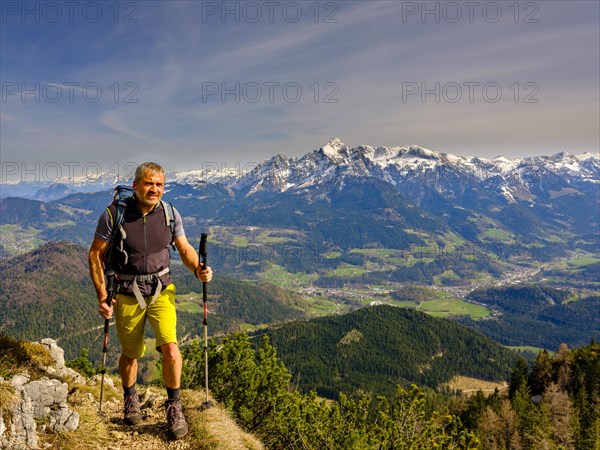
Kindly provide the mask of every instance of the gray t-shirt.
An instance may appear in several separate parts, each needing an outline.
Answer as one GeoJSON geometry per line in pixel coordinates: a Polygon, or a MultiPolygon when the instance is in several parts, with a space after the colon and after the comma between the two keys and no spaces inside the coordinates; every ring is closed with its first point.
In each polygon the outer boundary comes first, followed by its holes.
{"type": "MultiPolygon", "coordinates": [[[[104,241],[109,242],[111,238],[112,234],[112,219],[106,208],[103,213],[99,218],[95,233],[95,236],[104,241]]],[[[178,238],[185,235],[182,219],[178,211],[173,206],[175,224],[174,231],[174,239],[178,238]]]]}

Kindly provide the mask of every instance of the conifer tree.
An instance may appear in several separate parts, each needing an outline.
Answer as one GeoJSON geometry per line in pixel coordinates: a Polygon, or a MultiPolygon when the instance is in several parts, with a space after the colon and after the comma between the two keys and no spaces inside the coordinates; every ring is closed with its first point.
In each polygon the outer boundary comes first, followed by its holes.
{"type": "Polygon", "coordinates": [[[523,449],[527,450],[531,450],[548,446],[550,442],[551,427],[550,420],[550,414],[546,405],[534,402],[528,386],[523,386],[516,392],[512,401],[512,406],[519,420],[519,428],[523,449]]]}
{"type": "Polygon", "coordinates": [[[573,411],[573,406],[566,392],[559,389],[558,384],[552,383],[547,387],[543,397],[545,404],[548,405],[551,417],[552,441],[566,450],[574,450],[574,437],[576,433],[577,425],[577,417],[573,411]]]}
{"type": "Polygon", "coordinates": [[[521,439],[519,432],[519,418],[513,409],[510,400],[506,399],[501,402],[498,413],[488,406],[481,418],[478,424],[478,429],[483,449],[488,450],[522,450],[521,439]]]}
{"type": "Polygon", "coordinates": [[[516,392],[520,389],[527,385],[528,381],[528,377],[529,367],[527,362],[524,358],[520,357],[517,362],[513,370],[511,371],[509,387],[509,398],[513,399],[516,392]]]}
{"type": "Polygon", "coordinates": [[[563,343],[555,353],[552,358],[553,370],[559,389],[566,392],[570,389],[573,383],[573,377],[574,355],[567,345],[563,343]]]}
{"type": "Polygon", "coordinates": [[[529,377],[529,385],[531,390],[531,394],[534,396],[543,394],[545,389],[552,381],[553,372],[552,363],[546,349],[538,353],[531,373],[529,377]]]}

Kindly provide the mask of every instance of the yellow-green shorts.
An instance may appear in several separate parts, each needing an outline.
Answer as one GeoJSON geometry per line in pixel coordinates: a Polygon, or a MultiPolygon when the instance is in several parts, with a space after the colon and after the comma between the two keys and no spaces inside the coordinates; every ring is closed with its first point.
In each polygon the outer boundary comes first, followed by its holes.
{"type": "Polygon", "coordinates": [[[160,293],[155,302],[151,303],[152,297],[145,297],[148,307],[143,310],[134,296],[120,294],[116,295],[115,313],[116,317],[116,326],[123,354],[130,358],[136,359],[142,357],[145,351],[144,334],[146,319],[150,322],[156,337],[156,349],[160,351],[160,346],[169,343],[177,343],[176,326],[177,321],[175,303],[176,288],[174,284],[170,284],[160,293]]]}

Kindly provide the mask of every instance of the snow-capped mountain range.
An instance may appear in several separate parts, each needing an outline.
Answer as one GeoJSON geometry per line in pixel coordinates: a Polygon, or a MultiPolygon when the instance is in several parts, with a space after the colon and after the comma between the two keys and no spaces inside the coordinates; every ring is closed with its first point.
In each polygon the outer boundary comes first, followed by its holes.
{"type": "MultiPolygon", "coordinates": [[[[240,168],[222,168],[211,166],[202,169],[168,173],[167,182],[190,185],[208,184],[220,184],[237,191],[245,191],[247,196],[260,191],[301,193],[329,182],[340,182],[347,177],[370,177],[390,183],[401,191],[412,186],[423,185],[433,189],[443,195],[452,197],[461,193],[470,185],[479,185],[505,197],[507,201],[530,200],[536,197],[540,190],[551,190],[568,194],[564,189],[576,189],[584,185],[600,188],[600,155],[592,152],[575,155],[563,152],[550,156],[540,156],[512,159],[500,156],[493,159],[460,156],[430,150],[416,145],[397,147],[373,147],[366,145],[351,148],[338,138],[333,138],[325,145],[308,153],[300,158],[289,158],[279,154],[247,170],[240,168]],[[553,185],[548,187],[549,178],[553,185]]],[[[18,196],[48,200],[47,187],[51,184],[62,183],[77,191],[90,192],[110,188],[117,184],[130,181],[121,179],[112,172],[93,177],[58,180],[54,183],[35,183],[1,184],[1,197],[18,196]]],[[[60,192],[55,186],[52,191],[60,192]]]]}
{"type": "Polygon", "coordinates": [[[548,176],[563,179],[566,188],[570,184],[588,183],[600,185],[600,159],[597,153],[587,153],[575,155],[564,152],[549,156],[538,156],[512,160],[505,157],[490,159],[460,156],[436,152],[416,145],[399,147],[374,147],[363,145],[351,149],[338,138],[334,138],[325,145],[299,158],[288,158],[279,154],[263,162],[247,173],[195,171],[169,174],[172,181],[185,184],[200,182],[220,182],[233,189],[246,191],[250,194],[260,191],[300,191],[348,176],[355,177],[372,177],[388,182],[402,190],[402,184],[421,183],[429,186],[440,192],[450,193],[470,183],[477,183],[496,190],[510,200],[531,196],[531,190],[535,191],[541,177],[548,176]]]}

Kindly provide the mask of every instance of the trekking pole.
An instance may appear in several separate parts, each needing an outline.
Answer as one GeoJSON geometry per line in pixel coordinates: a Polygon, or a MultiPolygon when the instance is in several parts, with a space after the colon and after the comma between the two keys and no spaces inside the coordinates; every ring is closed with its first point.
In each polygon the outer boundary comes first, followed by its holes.
{"type": "MultiPolygon", "coordinates": [[[[206,400],[202,404],[204,409],[211,407],[212,405],[208,397],[208,352],[207,317],[207,282],[203,282],[203,312],[204,316],[203,321],[204,343],[203,354],[204,352],[205,386],[206,400]]],[[[199,248],[199,254],[201,258],[202,265],[202,269],[205,270],[207,266],[207,237],[207,233],[202,233],[199,248]]]]}
{"type": "MultiPolygon", "coordinates": [[[[104,326],[104,337],[102,355],[101,380],[100,398],[98,415],[102,415],[102,407],[104,387],[104,381],[106,370],[106,359],[108,348],[108,341],[109,333],[110,319],[105,319],[104,326]]],[[[114,287],[115,273],[109,269],[106,274],[107,282],[107,295],[106,304],[110,307],[112,302],[112,298],[114,294],[114,287]]]]}

